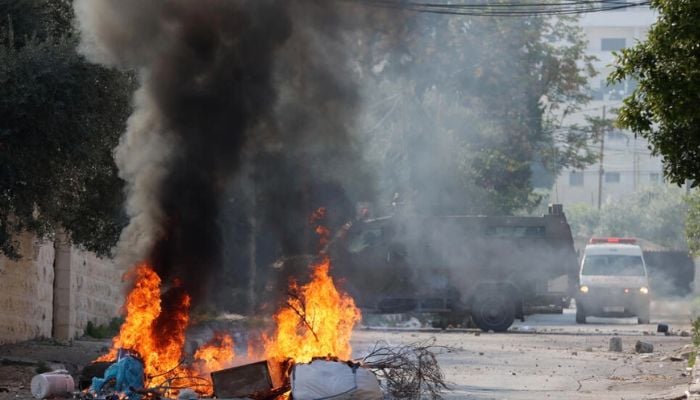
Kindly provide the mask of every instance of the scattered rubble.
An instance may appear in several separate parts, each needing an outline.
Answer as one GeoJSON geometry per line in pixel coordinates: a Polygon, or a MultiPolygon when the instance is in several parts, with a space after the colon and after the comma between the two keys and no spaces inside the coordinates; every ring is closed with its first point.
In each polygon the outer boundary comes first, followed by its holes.
{"type": "Polygon", "coordinates": [[[635,345],[635,352],[638,353],[652,353],[654,349],[654,348],[653,344],[647,342],[637,341],[635,345]]]}
{"type": "Polygon", "coordinates": [[[623,350],[622,342],[622,338],[620,337],[612,337],[609,342],[609,351],[614,352],[622,352],[623,350]]]}

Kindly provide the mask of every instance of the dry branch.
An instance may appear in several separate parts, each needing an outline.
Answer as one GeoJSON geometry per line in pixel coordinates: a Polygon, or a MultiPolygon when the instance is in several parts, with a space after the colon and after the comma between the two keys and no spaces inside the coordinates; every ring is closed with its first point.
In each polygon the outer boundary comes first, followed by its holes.
{"type": "Polygon", "coordinates": [[[426,397],[432,399],[441,399],[442,392],[448,389],[443,373],[437,361],[437,355],[447,352],[455,351],[455,349],[445,346],[436,346],[434,337],[426,341],[416,342],[400,346],[392,346],[385,342],[377,342],[371,352],[362,359],[362,366],[372,370],[379,378],[385,392],[397,399],[419,400],[426,397]]]}

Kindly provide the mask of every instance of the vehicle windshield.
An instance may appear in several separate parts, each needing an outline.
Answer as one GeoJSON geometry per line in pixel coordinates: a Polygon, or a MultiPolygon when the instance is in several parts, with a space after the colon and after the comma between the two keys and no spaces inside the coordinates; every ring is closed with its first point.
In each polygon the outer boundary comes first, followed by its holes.
{"type": "Polygon", "coordinates": [[[586,255],[582,270],[582,275],[615,276],[645,276],[645,271],[643,265],[642,257],[638,255],[613,255],[607,254],[605,255],[586,255]]]}

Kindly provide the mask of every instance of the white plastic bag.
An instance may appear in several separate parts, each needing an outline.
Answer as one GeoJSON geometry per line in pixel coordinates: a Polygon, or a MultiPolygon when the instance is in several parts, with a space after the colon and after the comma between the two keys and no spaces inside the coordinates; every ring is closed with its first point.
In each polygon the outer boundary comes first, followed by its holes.
{"type": "Polygon", "coordinates": [[[341,400],[381,400],[383,396],[376,376],[370,371],[361,367],[353,368],[346,363],[333,361],[315,360],[308,364],[298,364],[293,368],[291,381],[292,391],[292,397],[296,400],[322,400],[326,399],[341,400]]]}

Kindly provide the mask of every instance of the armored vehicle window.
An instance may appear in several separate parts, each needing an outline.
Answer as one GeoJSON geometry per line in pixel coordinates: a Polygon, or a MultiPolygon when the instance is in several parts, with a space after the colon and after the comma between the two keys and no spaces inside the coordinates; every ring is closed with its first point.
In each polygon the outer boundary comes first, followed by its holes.
{"type": "Polygon", "coordinates": [[[540,237],[545,237],[545,226],[491,226],[486,228],[486,234],[490,236],[508,238],[540,237]]]}
{"type": "Polygon", "coordinates": [[[645,276],[642,257],[634,255],[586,255],[581,274],[588,276],[645,276]]]}

